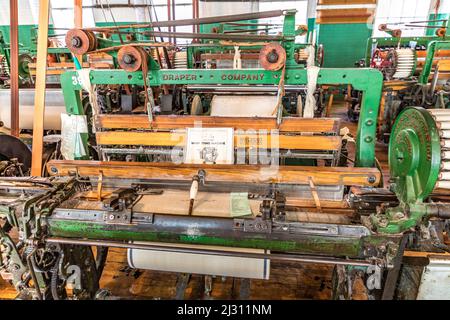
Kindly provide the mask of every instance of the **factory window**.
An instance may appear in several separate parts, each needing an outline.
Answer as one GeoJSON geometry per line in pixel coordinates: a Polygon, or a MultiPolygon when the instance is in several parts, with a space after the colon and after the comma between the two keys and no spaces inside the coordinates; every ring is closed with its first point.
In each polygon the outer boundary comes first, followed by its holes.
{"type": "MultiPolygon", "coordinates": [[[[280,10],[287,9],[297,9],[296,20],[296,25],[307,25],[307,0],[303,0],[301,1],[261,1],[259,5],[261,11],[268,11],[276,9],[280,10]]],[[[275,32],[271,33],[282,32],[282,27],[283,17],[275,17],[277,18],[272,18],[265,20],[269,23],[274,24],[278,26],[275,32]]],[[[298,41],[303,42],[305,41],[305,37],[299,37],[298,41]]]]}
{"type": "MultiPolygon", "coordinates": [[[[155,20],[155,14],[159,21],[168,20],[167,0],[134,0],[130,2],[129,0],[83,0],[83,27],[89,27],[119,24],[129,24],[135,22],[150,22],[150,13],[152,20],[155,20]],[[148,5],[148,7],[135,7],[132,5],[148,5]]],[[[52,0],[51,2],[54,27],[59,29],[58,35],[61,34],[60,41],[64,41],[64,33],[63,29],[68,29],[73,28],[73,1],[68,1],[52,0]]],[[[307,24],[307,0],[267,1],[259,1],[259,11],[268,11],[276,9],[297,9],[296,24],[307,24]]],[[[176,8],[175,17],[177,20],[182,19],[192,19],[192,0],[175,0],[176,8]]],[[[222,10],[222,14],[232,14],[248,12],[248,8],[243,5],[236,8],[235,1],[227,5],[227,1],[221,1],[219,6],[222,10]],[[231,10],[231,12],[226,12],[226,10],[231,10]]],[[[277,18],[266,19],[263,21],[274,25],[269,34],[276,34],[282,31],[283,17],[275,17],[277,18]]],[[[178,26],[175,31],[188,33],[192,32],[192,26],[178,26]]],[[[189,43],[193,39],[178,39],[178,44],[189,43]]],[[[167,31],[167,28],[162,28],[162,31],[167,31]]],[[[305,40],[299,37],[299,41],[305,40]]],[[[202,12],[202,3],[201,6],[200,12],[202,12]]]]}
{"type": "MultiPolygon", "coordinates": [[[[416,21],[423,21],[428,20],[428,14],[431,2],[431,0],[378,0],[378,1],[373,37],[380,37],[387,36],[386,33],[378,30],[378,25],[387,23],[389,24],[402,23],[406,23],[416,21]]],[[[402,25],[398,25],[403,31],[403,36],[421,36],[425,35],[425,28],[416,28],[406,27],[402,25]]],[[[391,28],[395,28],[394,24],[391,28]]]]}

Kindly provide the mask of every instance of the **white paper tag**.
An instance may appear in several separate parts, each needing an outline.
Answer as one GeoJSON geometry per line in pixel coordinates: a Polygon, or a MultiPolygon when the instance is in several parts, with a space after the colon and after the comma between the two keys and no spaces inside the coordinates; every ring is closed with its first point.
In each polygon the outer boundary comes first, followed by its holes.
{"type": "Polygon", "coordinates": [[[234,130],[231,128],[187,128],[187,140],[185,150],[185,163],[202,164],[234,164],[234,130]]]}
{"type": "Polygon", "coordinates": [[[88,133],[87,119],[85,115],[75,115],[61,114],[61,152],[65,160],[74,160],[75,156],[80,157],[87,155],[87,151],[86,151],[81,138],[81,133],[88,133]]]}

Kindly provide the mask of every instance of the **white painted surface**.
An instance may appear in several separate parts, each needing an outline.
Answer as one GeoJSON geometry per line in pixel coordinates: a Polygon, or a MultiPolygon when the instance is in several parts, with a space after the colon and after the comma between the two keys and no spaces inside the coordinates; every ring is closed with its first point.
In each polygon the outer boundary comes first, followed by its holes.
{"type": "MultiPolygon", "coordinates": [[[[44,122],[44,129],[49,130],[61,130],[61,114],[66,112],[63,95],[61,89],[46,89],[46,100],[44,122]]],[[[34,103],[35,89],[20,89],[19,94],[19,111],[20,115],[19,120],[19,127],[22,129],[33,129],[34,114],[34,103]]],[[[11,97],[9,89],[2,89],[0,92],[0,119],[6,128],[11,128],[11,112],[10,114],[11,97]]]]}
{"type": "Polygon", "coordinates": [[[276,117],[276,113],[275,111],[277,104],[277,96],[214,96],[211,102],[211,116],[241,117],[276,117]]]}
{"type": "Polygon", "coordinates": [[[430,264],[424,268],[419,289],[417,300],[450,300],[450,257],[444,258],[445,257],[433,258],[430,257],[430,264]]]}
{"type": "MultiPolygon", "coordinates": [[[[198,254],[168,252],[152,250],[147,250],[129,249],[127,254],[128,258],[128,263],[132,268],[182,273],[196,274],[255,279],[269,279],[270,269],[270,259],[258,259],[198,254]]],[[[241,249],[222,247],[175,245],[177,247],[205,249],[214,249],[223,251],[236,252],[264,253],[266,250],[248,249],[241,249]]],[[[169,247],[175,247],[174,245],[155,243],[155,245],[169,247]]]]}
{"type": "Polygon", "coordinates": [[[259,12],[259,1],[252,0],[244,1],[237,3],[233,1],[203,1],[199,0],[199,11],[200,17],[206,17],[226,15],[239,14],[246,13],[259,12]]]}

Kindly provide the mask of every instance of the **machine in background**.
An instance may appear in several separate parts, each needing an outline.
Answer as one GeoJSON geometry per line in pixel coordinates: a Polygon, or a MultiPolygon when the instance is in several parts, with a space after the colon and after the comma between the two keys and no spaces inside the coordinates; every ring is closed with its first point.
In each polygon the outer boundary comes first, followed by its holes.
{"type": "MultiPolygon", "coordinates": [[[[450,64],[450,44],[447,38],[447,31],[448,21],[442,20],[443,28],[436,27],[436,36],[412,37],[402,37],[402,29],[389,29],[387,25],[380,25],[379,30],[389,33],[390,37],[382,38],[368,38],[367,53],[363,65],[380,70],[384,76],[383,93],[379,116],[378,139],[387,142],[398,114],[405,108],[409,106],[420,106],[424,108],[440,108],[445,109],[449,107],[450,99],[450,64]]],[[[359,105],[359,92],[352,91],[352,114],[357,114],[359,105]]]]}

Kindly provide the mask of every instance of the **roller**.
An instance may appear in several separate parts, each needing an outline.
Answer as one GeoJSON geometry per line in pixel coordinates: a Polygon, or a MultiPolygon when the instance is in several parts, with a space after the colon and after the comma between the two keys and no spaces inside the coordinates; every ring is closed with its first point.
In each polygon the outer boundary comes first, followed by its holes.
{"type": "Polygon", "coordinates": [[[215,95],[211,102],[211,116],[241,117],[270,117],[275,118],[276,116],[275,112],[277,104],[277,96],[227,96],[228,95],[221,96],[215,95]]]}
{"type": "Polygon", "coordinates": [[[449,149],[450,147],[450,140],[442,139],[441,142],[441,147],[447,149],[449,149]]]}
{"type": "Polygon", "coordinates": [[[437,122],[437,127],[441,130],[450,130],[450,122],[437,122]]]}
{"type": "Polygon", "coordinates": [[[177,69],[187,69],[188,65],[188,59],[187,52],[185,51],[181,51],[179,52],[175,52],[174,57],[174,68],[177,69]]]}
{"type": "Polygon", "coordinates": [[[450,115],[450,110],[446,109],[428,109],[429,112],[434,115],[450,115]]]}
{"type": "Polygon", "coordinates": [[[438,181],[436,185],[436,188],[441,189],[450,189],[450,181],[438,181]]]}
{"type": "Polygon", "coordinates": [[[441,171],[439,175],[439,181],[450,181],[450,172],[446,171],[441,171]]]}
{"type": "Polygon", "coordinates": [[[450,171],[450,161],[443,161],[441,164],[441,170],[450,171]]]}
{"type": "MultiPolygon", "coordinates": [[[[241,257],[199,254],[173,252],[152,250],[128,249],[128,263],[130,267],[138,269],[172,272],[218,276],[257,279],[269,279],[270,269],[270,259],[265,259],[245,258],[241,257]]],[[[160,246],[164,246],[168,248],[180,247],[187,248],[208,249],[206,250],[217,249],[224,251],[246,253],[270,253],[265,250],[255,249],[248,249],[221,247],[215,247],[200,245],[195,246],[181,245],[175,245],[159,243],[154,243],[160,246]]]]}
{"type": "Polygon", "coordinates": [[[404,202],[419,201],[426,201],[427,197],[432,194],[436,188],[445,189],[450,189],[450,150],[450,138],[450,130],[445,130],[445,128],[450,127],[450,122],[437,122],[434,111],[418,107],[406,108],[398,117],[392,133],[389,148],[389,164],[391,177],[396,181],[395,191],[399,199],[404,202]]]}
{"type": "MultiPolygon", "coordinates": [[[[46,89],[44,126],[44,130],[61,130],[61,114],[66,112],[63,94],[61,89],[46,89]]],[[[19,111],[20,115],[19,122],[19,127],[24,130],[33,130],[34,114],[34,105],[35,89],[19,89],[19,111]]],[[[11,128],[11,110],[9,106],[11,105],[11,95],[9,89],[2,90],[0,92],[0,120],[6,128],[11,128]]]]}
{"type": "MultiPolygon", "coordinates": [[[[437,123],[437,127],[439,128],[440,142],[442,149],[450,149],[450,130],[444,130],[448,127],[450,127],[450,110],[436,109],[428,109],[429,112],[437,123]]],[[[450,161],[443,161],[448,159],[450,155],[450,151],[441,151],[441,161],[440,170],[438,178],[439,179],[436,184],[436,188],[445,189],[450,189],[450,161]]]]}
{"type": "Polygon", "coordinates": [[[378,49],[373,53],[372,58],[371,67],[379,69],[383,74],[385,79],[389,80],[396,79],[405,79],[411,77],[414,73],[416,67],[416,63],[417,59],[415,50],[408,48],[403,48],[399,49],[391,49],[386,52],[378,49]]]}
{"type": "Polygon", "coordinates": [[[396,49],[392,52],[394,61],[395,72],[392,77],[394,79],[400,79],[407,78],[412,76],[414,72],[416,61],[416,56],[414,50],[407,48],[403,48],[401,49],[396,49]]]}
{"type": "Polygon", "coordinates": [[[433,117],[436,121],[441,122],[450,122],[450,114],[446,115],[448,114],[435,114],[437,115],[433,115],[433,117]]]}

